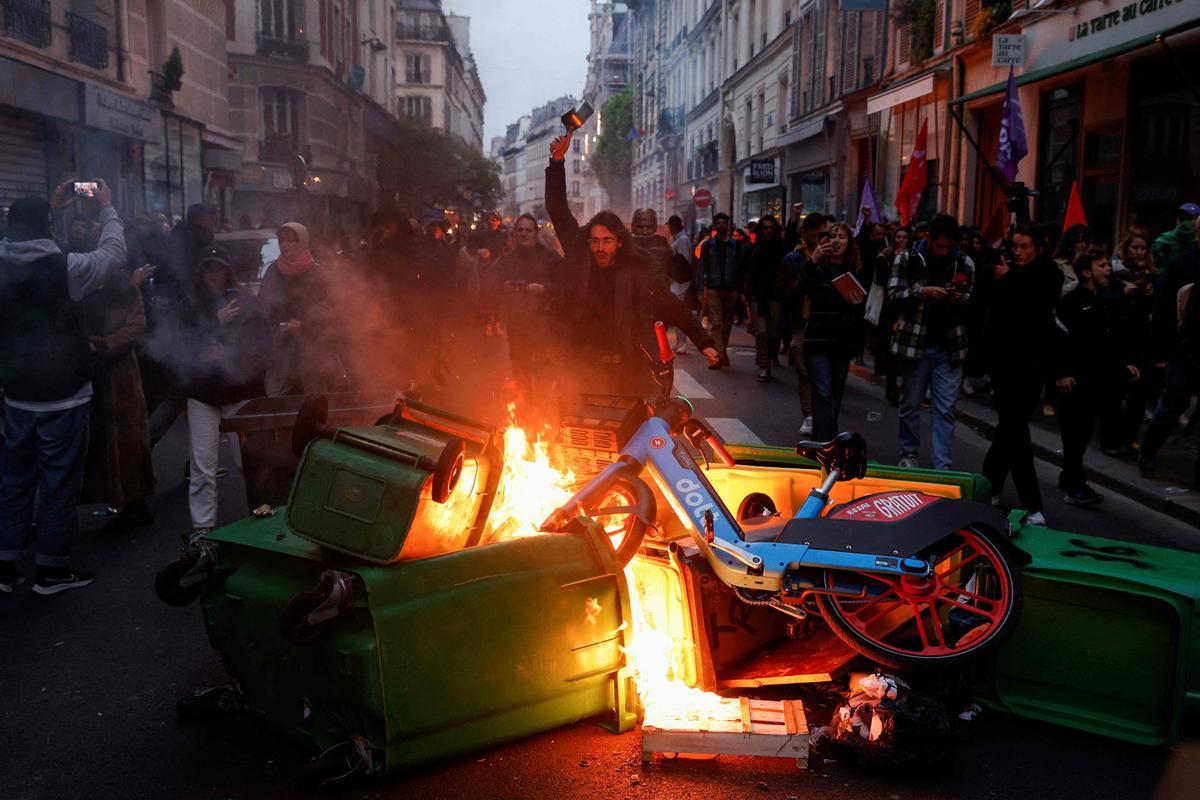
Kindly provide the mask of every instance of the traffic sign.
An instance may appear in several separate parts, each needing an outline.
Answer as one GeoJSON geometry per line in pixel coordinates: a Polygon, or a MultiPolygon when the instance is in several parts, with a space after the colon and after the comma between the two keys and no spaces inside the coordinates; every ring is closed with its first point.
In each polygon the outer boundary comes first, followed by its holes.
{"type": "Polygon", "coordinates": [[[696,207],[701,208],[708,208],[712,203],[712,195],[710,191],[706,189],[698,189],[693,194],[693,201],[696,207]]]}

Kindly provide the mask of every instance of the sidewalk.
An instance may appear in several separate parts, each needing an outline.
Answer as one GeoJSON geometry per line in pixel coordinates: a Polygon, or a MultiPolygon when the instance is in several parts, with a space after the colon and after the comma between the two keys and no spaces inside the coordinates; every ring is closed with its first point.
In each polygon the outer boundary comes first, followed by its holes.
{"type": "MultiPolygon", "coordinates": [[[[1134,454],[1107,456],[1102,453],[1097,439],[1093,439],[1084,459],[1090,482],[1123,495],[1148,507],[1200,528],[1200,491],[1188,485],[1200,443],[1200,435],[1183,436],[1177,431],[1158,453],[1156,477],[1142,477],[1138,471],[1134,454]]],[[[958,420],[989,440],[993,439],[997,418],[996,412],[984,398],[960,395],[955,409],[958,420]]],[[[1061,440],[1056,419],[1043,417],[1036,413],[1030,427],[1035,456],[1043,461],[1057,466],[1061,466],[1061,440]]],[[[852,375],[879,386],[881,399],[883,380],[875,378],[869,362],[867,367],[851,366],[852,375]]]]}

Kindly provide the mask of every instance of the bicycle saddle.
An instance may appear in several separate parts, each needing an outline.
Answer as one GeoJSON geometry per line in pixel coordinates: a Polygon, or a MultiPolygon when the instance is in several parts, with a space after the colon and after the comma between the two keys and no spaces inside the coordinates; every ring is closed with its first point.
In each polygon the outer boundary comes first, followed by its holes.
{"type": "Polygon", "coordinates": [[[823,471],[828,472],[835,468],[840,471],[842,480],[855,480],[865,476],[867,465],[865,440],[856,432],[844,432],[827,442],[800,441],[796,446],[796,453],[803,457],[813,459],[822,467],[823,471]]]}

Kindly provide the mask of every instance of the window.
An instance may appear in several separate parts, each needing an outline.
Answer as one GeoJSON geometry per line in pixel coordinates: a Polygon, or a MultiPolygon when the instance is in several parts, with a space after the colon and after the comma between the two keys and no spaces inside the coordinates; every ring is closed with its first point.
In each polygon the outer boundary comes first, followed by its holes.
{"type": "Polygon", "coordinates": [[[572,196],[579,196],[581,192],[581,185],[580,181],[572,181],[572,196]]]}
{"type": "Polygon", "coordinates": [[[428,84],[432,82],[431,77],[430,56],[426,54],[414,53],[405,53],[406,83],[428,84]]]}
{"type": "Polygon", "coordinates": [[[419,121],[422,125],[432,125],[432,99],[426,96],[408,96],[404,98],[404,112],[406,117],[419,121]]]}
{"type": "Polygon", "coordinates": [[[582,170],[581,168],[582,162],[580,159],[573,159],[572,163],[573,165],[572,172],[575,174],[580,174],[582,170]]]}
{"type": "Polygon", "coordinates": [[[264,141],[286,141],[294,143],[296,138],[298,114],[298,102],[295,94],[285,89],[261,88],[263,107],[263,123],[264,141]]]}
{"type": "Polygon", "coordinates": [[[581,147],[581,141],[578,139],[574,139],[572,143],[572,151],[575,153],[580,153],[582,148],[581,147]]]}
{"type": "Polygon", "coordinates": [[[261,18],[261,29],[263,37],[286,41],[293,41],[303,38],[303,23],[300,14],[300,5],[298,0],[261,0],[260,8],[261,18]]]}

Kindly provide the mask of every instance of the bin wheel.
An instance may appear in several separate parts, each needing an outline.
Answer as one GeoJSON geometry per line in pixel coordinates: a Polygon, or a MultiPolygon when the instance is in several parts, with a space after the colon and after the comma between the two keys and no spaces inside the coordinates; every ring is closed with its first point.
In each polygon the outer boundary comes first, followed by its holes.
{"type": "Polygon", "coordinates": [[[191,586],[181,588],[179,581],[195,566],[198,556],[193,554],[182,557],[162,568],[156,575],[154,583],[155,592],[161,601],[173,607],[184,607],[189,605],[197,599],[203,590],[203,582],[199,582],[191,586]]]}
{"type": "Polygon", "coordinates": [[[176,705],[177,719],[181,722],[195,721],[217,716],[231,716],[244,713],[246,709],[244,699],[238,691],[230,686],[219,686],[203,690],[199,690],[188,696],[181,698],[176,705]]]}
{"type": "Polygon", "coordinates": [[[281,613],[280,622],[281,633],[288,642],[300,646],[307,646],[316,643],[328,633],[332,619],[315,625],[306,622],[307,617],[325,602],[326,596],[318,592],[306,591],[295,595],[287,601],[281,613]]]}
{"type": "Polygon", "coordinates": [[[302,457],[305,449],[310,442],[318,436],[327,423],[329,415],[329,405],[327,397],[323,395],[315,395],[305,399],[296,417],[292,432],[292,447],[294,454],[298,457],[302,457]]]}
{"type": "Polygon", "coordinates": [[[465,460],[465,441],[455,438],[449,441],[443,450],[433,473],[433,482],[431,491],[432,499],[438,503],[445,503],[450,497],[457,485],[462,474],[465,460]]]}

